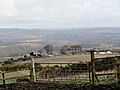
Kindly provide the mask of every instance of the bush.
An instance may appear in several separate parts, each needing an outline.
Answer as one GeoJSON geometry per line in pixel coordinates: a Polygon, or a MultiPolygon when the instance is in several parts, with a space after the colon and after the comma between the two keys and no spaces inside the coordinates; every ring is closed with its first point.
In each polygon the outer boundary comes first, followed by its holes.
{"type": "Polygon", "coordinates": [[[21,78],[16,79],[16,83],[30,83],[30,79],[23,77],[21,78]]]}
{"type": "Polygon", "coordinates": [[[2,67],[0,67],[0,71],[10,72],[14,71],[23,70],[29,70],[31,65],[30,63],[26,63],[22,65],[16,65],[16,66],[9,64],[2,65],[2,67]]]}
{"type": "Polygon", "coordinates": [[[96,68],[96,71],[111,70],[113,70],[115,66],[116,65],[111,65],[117,63],[114,59],[99,59],[101,60],[97,60],[95,63],[95,66],[99,68],[96,68]]]}

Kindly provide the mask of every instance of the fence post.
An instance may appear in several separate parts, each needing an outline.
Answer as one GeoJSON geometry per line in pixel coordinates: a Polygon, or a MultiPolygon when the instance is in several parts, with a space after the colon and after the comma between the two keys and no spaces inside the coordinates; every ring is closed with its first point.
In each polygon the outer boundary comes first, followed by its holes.
{"type": "Polygon", "coordinates": [[[117,56],[117,79],[120,80],[120,56],[117,56]]]}
{"type": "Polygon", "coordinates": [[[89,73],[89,80],[91,84],[91,67],[90,63],[88,63],[89,73]]]}
{"type": "Polygon", "coordinates": [[[31,81],[36,82],[36,78],[35,69],[34,58],[31,59],[31,64],[30,75],[31,81]]]}
{"type": "Polygon", "coordinates": [[[2,73],[3,81],[3,85],[5,85],[5,76],[3,71],[2,73]]]}
{"type": "Polygon", "coordinates": [[[92,50],[90,51],[91,55],[91,64],[92,76],[92,82],[94,85],[95,81],[95,67],[94,58],[95,58],[94,54],[94,50],[92,50]]]}

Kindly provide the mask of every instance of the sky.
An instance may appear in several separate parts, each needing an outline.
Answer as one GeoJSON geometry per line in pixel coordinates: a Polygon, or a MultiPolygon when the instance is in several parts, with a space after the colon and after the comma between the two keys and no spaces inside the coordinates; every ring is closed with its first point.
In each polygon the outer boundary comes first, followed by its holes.
{"type": "Polygon", "coordinates": [[[120,0],[0,0],[0,28],[70,28],[89,27],[119,27],[120,25],[120,0]]]}

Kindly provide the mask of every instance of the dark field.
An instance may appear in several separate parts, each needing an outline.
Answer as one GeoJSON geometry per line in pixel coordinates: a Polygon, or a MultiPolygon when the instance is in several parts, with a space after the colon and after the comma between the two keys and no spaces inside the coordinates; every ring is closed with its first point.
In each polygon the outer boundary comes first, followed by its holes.
{"type": "Polygon", "coordinates": [[[118,83],[106,84],[107,85],[99,84],[100,85],[86,84],[83,85],[79,84],[73,84],[59,83],[55,82],[57,83],[51,83],[47,82],[49,83],[19,83],[15,84],[3,85],[0,86],[0,90],[120,90],[120,85],[118,83]]]}

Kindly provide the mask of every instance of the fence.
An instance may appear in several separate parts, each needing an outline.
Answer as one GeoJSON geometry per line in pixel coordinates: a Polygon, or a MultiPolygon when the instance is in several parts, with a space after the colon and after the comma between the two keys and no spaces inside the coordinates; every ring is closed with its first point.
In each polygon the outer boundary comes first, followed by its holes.
{"type": "Polygon", "coordinates": [[[42,80],[40,81],[56,81],[73,82],[71,81],[79,82],[83,82],[100,83],[105,83],[114,82],[120,80],[120,56],[111,57],[99,58],[95,58],[94,51],[90,51],[91,55],[91,62],[89,63],[35,63],[35,65],[34,80],[38,81],[42,80]]]}
{"type": "MultiPolygon", "coordinates": [[[[34,63],[34,59],[31,60],[31,62],[30,75],[24,76],[20,76],[23,77],[30,77],[30,81],[35,81],[33,82],[40,81],[49,81],[68,82],[85,83],[91,82],[92,83],[103,83],[116,81],[120,80],[120,56],[111,57],[101,58],[95,58],[94,51],[89,51],[91,54],[91,62],[87,63],[80,62],[78,63],[34,63]]],[[[5,84],[5,80],[20,78],[20,77],[17,76],[15,77],[6,78],[4,74],[5,73],[1,73],[3,78],[1,79],[3,82],[3,84],[5,84]]]]}
{"type": "Polygon", "coordinates": [[[88,51],[91,53],[91,57],[90,70],[92,71],[89,71],[93,74],[91,74],[92,78],[91,77],[92,83],[108,83],[115,82],[120,80],[120,56],[111,57],[99,58],[95,58],[94,52],[96,51],[88,51]]]}
{"type": "Polygon", "coordinates": [[[3,85],[12,83],[16,83],[16,80],[19,78],[26,78],[27,76],[27,78],[31,76],[29,75],[19,76],[7,77],[6,79],[5,75],[6,77],[5,73],[6,74],[5,72],[1,72],[0,74],[2,75],[2,78],[0,78],[0,84],[4,84],[3,85]],[[1,83],[1,81],[2,81],[2,82],[1,83]]]}
{"type": "Polygon", "coordinates": [[[0,68],[0,84],[5,84],[16,83],[17,81],[18,80],[27,78],[30,79],[30,67],[29,69],[30,64],[28,65],[26,64],[22,65],[24,64],[18,65],[14,65],[6,64],[5,66],[1,65],[0,68]]]}
{"type": "Polygon", "coordinates": [[[118,57],[114,57],[100,58],[96,58],[92,59],[91,63],[92,75],[92,83],[99,82],[101,83],[106,81],[113,82],[111,81],[116,81],[120,80],[120,65],[119,60],[120,62],[120,57],[116,56],[118,57]]]}
{"type": "Polygon", "coordinates": [[[89,64],[81,63],[35,63],[36,71],[36,81],[42,80],[45,81],[60,81],[64,82],[62,81],[67,82],[87,82],[91,81],[88,79],[90,79],[89,64]]]}

